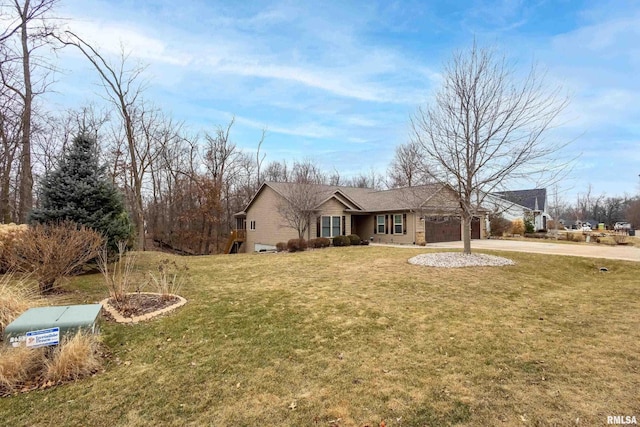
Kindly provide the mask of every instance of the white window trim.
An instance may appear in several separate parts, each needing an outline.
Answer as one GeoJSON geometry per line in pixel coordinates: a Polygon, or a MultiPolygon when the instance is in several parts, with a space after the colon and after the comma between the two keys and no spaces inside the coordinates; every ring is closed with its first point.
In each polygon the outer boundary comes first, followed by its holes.
{"type": "Polygon", "coordinates": [[[404,234],[404,221],[403,214],[394,214],[393,217],[393,234],[396,235],[400,235],[404,234]],[[396,232],[396,226],[400,225],[400,233],[396,232]],[[396,217],[400,217],[400,223],[396,223],[396,217]]]}
{"type": "Polygon", "coordinates": [[[321,237],[332,238],[337,236],[342,235],[343,230],[342,229],[342,218],[341,216],[331,215],[321,215],[320,218],[320,233],[321,237]],[[325,218],[329,218],[329,236],[323,236],[323,219],[325,218]],[[339,228],[339,234],[337,235],[333,235],[333,229],[334,231],[333,222],[334,218],[338,218],[339,228]]]}
{"type": "Polygon", "coordinates": [[[376,234],[386,234],[386,222],[385,215],[376,215],[376,234]],[[380,232],[380,226],[384,227],[382,232],[380,232]],[[383,219],[382,223],[379,222],[379,218],[381,218],[383,219]]]}
{"type": "Polygon", "coordinates": [[[256,222],[255,220],[251,220],[250,222],[249,220],[249,230],[252,231],[256,231],[256,222]]]}

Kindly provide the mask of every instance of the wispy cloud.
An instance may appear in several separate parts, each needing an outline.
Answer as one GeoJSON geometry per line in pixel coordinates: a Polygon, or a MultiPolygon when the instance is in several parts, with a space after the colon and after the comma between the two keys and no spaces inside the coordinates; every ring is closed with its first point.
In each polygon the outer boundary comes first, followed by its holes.
{"type": "MultiPolygon", "coordinates": [[[[613,151],[612,158],[620,159],[620,168],[633,169],[631,151],[637,147],[640,87],[636,74],[640,63],[640,10],[633,4],[618,2],[585,2],[584,11],[573,2],[478,0],[471,2],[376,1],[355,3],[329,0],[313,4],[283,0],[235,3],[216,0],[177,2],[170,0],[131,3],[118,0],[65,0],[63,16],[70,17],[69,25],[116,61],[123,43],[139,61],[149,63],[150,81],[149,96],[159,100],[182,119],[207,126],[236,114],[238,138],[246,138],[250,147],[263,128],[268,128],[270,151],[295,156],[313,155],[338,168],[347,168],[358,159],[385,165],[391,158],[393,145],[407,141],[407,120],[418,105],[428,101],[441,82],[440,66],[452,50],[468,46],[474,36],[482,44],[500,44],[505,53],[527,65],[533,57],[549,70],[549,77],[565,86],[573,98],[558,136],[579,137],[579,150],[589,153],[613,151]],[[616,146],[602,142],[616,140],[616,146]]],[[[68,96],[90,92],[84,84],[89,79],[78,66],[78,53],[61,53],[61,67],[74,71],[62,77],[57,87],[69,88],[68,96]]],[[[580,181],[591,175],[610,180],[591,159],[575,172],[580,181]]]]}

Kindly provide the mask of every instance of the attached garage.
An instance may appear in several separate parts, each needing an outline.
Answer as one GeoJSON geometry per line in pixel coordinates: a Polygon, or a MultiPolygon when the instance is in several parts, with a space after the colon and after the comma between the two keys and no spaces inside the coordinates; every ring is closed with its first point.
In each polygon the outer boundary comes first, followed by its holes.
{"type": "Polygon", "coordinates": [[[454,241],[459,241],[462,239],[461,232],[461,222],[459,218],[453,217],[427,217],[425,220],[425,237],[427,243],[447,242],[454,241]]]}

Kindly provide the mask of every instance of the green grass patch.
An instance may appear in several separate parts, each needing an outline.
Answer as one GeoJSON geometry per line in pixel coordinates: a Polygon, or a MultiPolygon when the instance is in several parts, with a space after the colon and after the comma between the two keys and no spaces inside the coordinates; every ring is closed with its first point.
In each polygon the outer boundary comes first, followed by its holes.
{"type": "MultiPolygon", "coordinates": [[[[515,266],[486,268],[440,269],[408,265],[407,259],[426,250],[377,247],[349,247],[294,253],[179,258],[189,266],[190,279],[180,292],[190,302],[172,314],[141,325],[104,324],[102,336],[112,355],[105,372],[87,380],[3,399],[0,406],[0,418],[8,425],[139,425],[328,426],[332,421],[340,426],[378,425],[384,419],[387,426],[521,425],[576,425],[603,425],[610,414],[640,414],[636,388],[640,381],[640,298],[639,263],[519,253],[499,253],[516,261],[515,266]],[[606,264],[610,272],[601,274],[597,268],[606,264]]],[[[100,274],[76,277],[66,285],[77,302],[94,302],[107,295],[100,274]]],[[[143,253],[137,259],[140,276],[165,254],[143,253]]]]}

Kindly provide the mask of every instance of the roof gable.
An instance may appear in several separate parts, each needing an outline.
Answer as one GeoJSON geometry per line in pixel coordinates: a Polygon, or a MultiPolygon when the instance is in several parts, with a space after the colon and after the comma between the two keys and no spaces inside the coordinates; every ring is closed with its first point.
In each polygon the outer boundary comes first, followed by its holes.
{"type": "MultiPolygon", "coordinates": [[[[408,187],[385,190],[377,190],[366,188],[314,184],[313,188],[318,192],[318,207],[331,199],[335,199],[344,205],[346,209],[354,211],[371,212],[389,211],[412,210],[428,208],[433,209],[454,210],[458,208],[458,204],[449,187],[436,183],[413,187],[408,187]]],[[[269,187],[284,199],[290,187],[297,185],[295,183],[277,182],[265,182],[251,199],[244,211],[235,215],[241,215],[246,213],[265,188],[269,187]]]]}
{"type": "Polygon", "coordinates": [[[491,193],[497,196],[512,203],[520,205],[532,211],[546,211],[546,189],[528,189],[526,190],[519,190],[491,193]]]}

